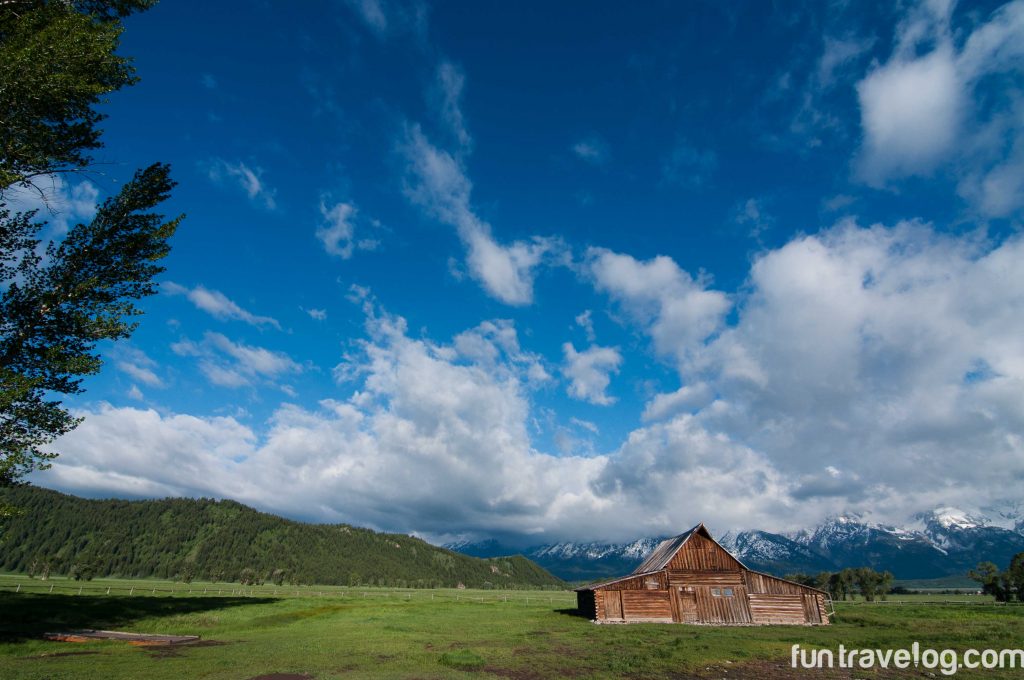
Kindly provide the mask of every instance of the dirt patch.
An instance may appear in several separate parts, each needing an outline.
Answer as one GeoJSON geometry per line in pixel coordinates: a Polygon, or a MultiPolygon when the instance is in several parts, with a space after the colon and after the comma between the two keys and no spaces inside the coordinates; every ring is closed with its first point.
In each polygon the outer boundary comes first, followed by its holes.
{"type": "Polygon", "coordinates": [[[232,643],[214,640],[202,640],[185,645],[167,646],[143,646],[142,648],[151,658],[158,659],[174,658],[183,656],[186,650],[204,647],[209,647],[226,645],[232,643]]]}

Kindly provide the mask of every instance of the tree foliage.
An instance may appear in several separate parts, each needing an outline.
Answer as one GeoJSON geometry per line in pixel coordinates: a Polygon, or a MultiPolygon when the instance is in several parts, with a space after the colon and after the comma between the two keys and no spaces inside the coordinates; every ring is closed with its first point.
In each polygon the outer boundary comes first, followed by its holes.
{"type": "Polygon", "coordinates": [[[155,292],[152,278],[164,269],[156,263],[169,252],[168,242],[181,217],[167,221],[153,209],[168,197],[173,185],[167,165],[155,164],[139,172],[99,208],[91,223],[74,225],[64,237],[44,242],[48,231],[35,212],[14,212],[3,197],[14,186],[31,188],[36,177],[84,169],[92,160],[90,153],[101,145],[99,123],[105,117],[95,109],[107,94],[136,81],[129,59],[115,54],[124,16],[152,6],[153,0],[5,0],[0,3],[0,217],[0,487],[14,484],[34,469],[45,468],[54,455],[42,448],[80,422],[62,406],[59,396],[80,393],[82,377],[97,373],[102,363],[95,344],[128,337],[135,328],[136,301],[155,292]]]}
{"type": "Polygon", "coordinates": [[[55,574],[69,574],[76,565],[91,566],[94,577],[169,578],[255,583],[278,583],[405,587],[452,587],[461,582],[470,587],[531,588],[563,588],[566,584],[522,556],[480,559],[447,551],[407,535],[379,533],[351,526],[304,524],[265,514],[231,501],[176,499],[137,501],[87,500],[35,487],[0,488],[0,500],[25,508],[25,513],[8,521],[0,548],[0,571],[41,573],[44,564],[55,574]]]}
{"type": "Polygon", "coordinates": [[[993,596],[996,600],[1001,602],[1024,601],[1024,552],[1015,555],[1006,570],[1001,572],[997,565],[989,561],[979,563],[975,569],[968,572],[968,576],[982,585],[983,593],[993,596]]]}
{"type": "Polygon", "coordinates": [[[878,598],[884,599],[891,590],[894,577],[892,573],[887,571],[878,572],[868,566],[857,568],[848,568],[835,572],[821,572],[816,575],[801,574],[799,573],[786,575],[785,579],[806,585],[828,591],[834,600],[843,600],[852,597],[858,593],[868,601],[872,601],[878,598]]]}
{"type": "Polygon", "coordinates": [[[90,152],[101,147],[99,123],[106,117],[95,109],[104,96],[136,81],[130,59],[115,54],[122,29],[121,18],[154,5],[154,0],[82,0],[76,1],[6,0],[0,4],[0,124],[4,132],[0,139],[0,194],[11,185],[29,186],[33,179],[43,175],[80,169],[92,162],[90,152]]]}

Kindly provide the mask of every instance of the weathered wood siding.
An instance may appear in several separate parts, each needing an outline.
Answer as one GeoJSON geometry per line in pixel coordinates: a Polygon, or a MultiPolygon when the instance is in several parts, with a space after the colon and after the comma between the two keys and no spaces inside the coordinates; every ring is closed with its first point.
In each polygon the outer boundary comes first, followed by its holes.
{"type": "Polygon", "coordinates": [[[710,586],[708,587],[746,587],[742,572],[738,571],[708,572],[668,570],[668,585],[675,587],[710,586]]]}
{"type": "Polygon", "coordinates": [[[741,564],[721,546],[699,534],[694,534],[685,542],[672,558],[667,566],[670,571],[739,571],[743,568],[741,564]]]}
{"type": "Polygon", "coordinates": [[[601,585],[597,587],[602,590],[665,590],[668,586],[668,582],[667,575],[663,572],[646,575],[640,575],[633,577],[620,579],[614,582],[601,585]]]}
{"type": "Polygon", "coordinates": [[[759,572],[746,571],[743,576],[751,595],[751,608],[756,623],[794,623],[829,624],[824,594],[814,589],[759,572]],[[800,620],[796,620],[796,603],[800,603],[800,620]],[[777,602],[778,606],[773,608],[772,602],[777,602]]]}
{"type": "Polygon", "coordinates": [[[668,590],[625,590],[619,591],[622,601],[623,618],[628,621],[672,622],[673,618],[670,598],[668,590]]]}
{"type": "Polygon", "coordinates": [[[747,599],[747,593],[745,589],[741,588],[734,590],[732,596],[714,595],[711,587],[699,586],[695,588],[698,621],[705,623],[730,624],[749,623],[753,622],[747,599]]]}

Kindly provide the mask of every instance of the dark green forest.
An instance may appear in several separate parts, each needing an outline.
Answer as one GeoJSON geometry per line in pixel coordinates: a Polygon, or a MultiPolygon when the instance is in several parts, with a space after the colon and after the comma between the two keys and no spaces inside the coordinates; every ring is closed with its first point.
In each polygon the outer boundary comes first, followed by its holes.
{"type": "Polygon", "coordinates": [[[408,535],[380,533],[346,525],[306,524],[263,513],[233,501],[205,499],[121,500],[90,500],[31,486],[0,489],[0,500],[21,510],[0,525],[0,570],[27,573],[40,578],[54,573],[77,577],[170,578],[185,580],[405,587],[436,587],[515,588],[564,587],[565,583],[524,557],[474,558],[442,549],[408,535]]]}

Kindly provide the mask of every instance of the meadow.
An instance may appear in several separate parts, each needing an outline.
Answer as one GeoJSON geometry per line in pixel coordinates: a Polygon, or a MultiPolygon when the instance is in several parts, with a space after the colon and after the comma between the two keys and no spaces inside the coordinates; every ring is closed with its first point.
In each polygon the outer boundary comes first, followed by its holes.
{"type": "MultiPolygon", "coordinates": [[[[234,584],[181,583],[108,579],[78,582],[57,578],[44,582],[14,575],[0,576],[0,678],[175,678],[246,679],[264,676],[319,678],[606,678],[943,677],[939,671],[811,671],[790,669],[790,645],[826,648],[909,648],[916,640],[924,649],[1019,648],[1024,637],[1024,606],[995,605],[978,596],[899,596],[898,604],[836,603],[835,625],[824,627],[716,627],[654,624],[596,625],[576,615],[572,592],[469,590],[414,590],[268,585],[244,588],[234,584]],[[57,643],[41,638],[43,633],[88,628],[202,636],[199,644],[173,647],[136,647],[120,642],[57,643]]],[[[962,670],[955,677],[1020,678],[1022,670],[962,670]]]]}

